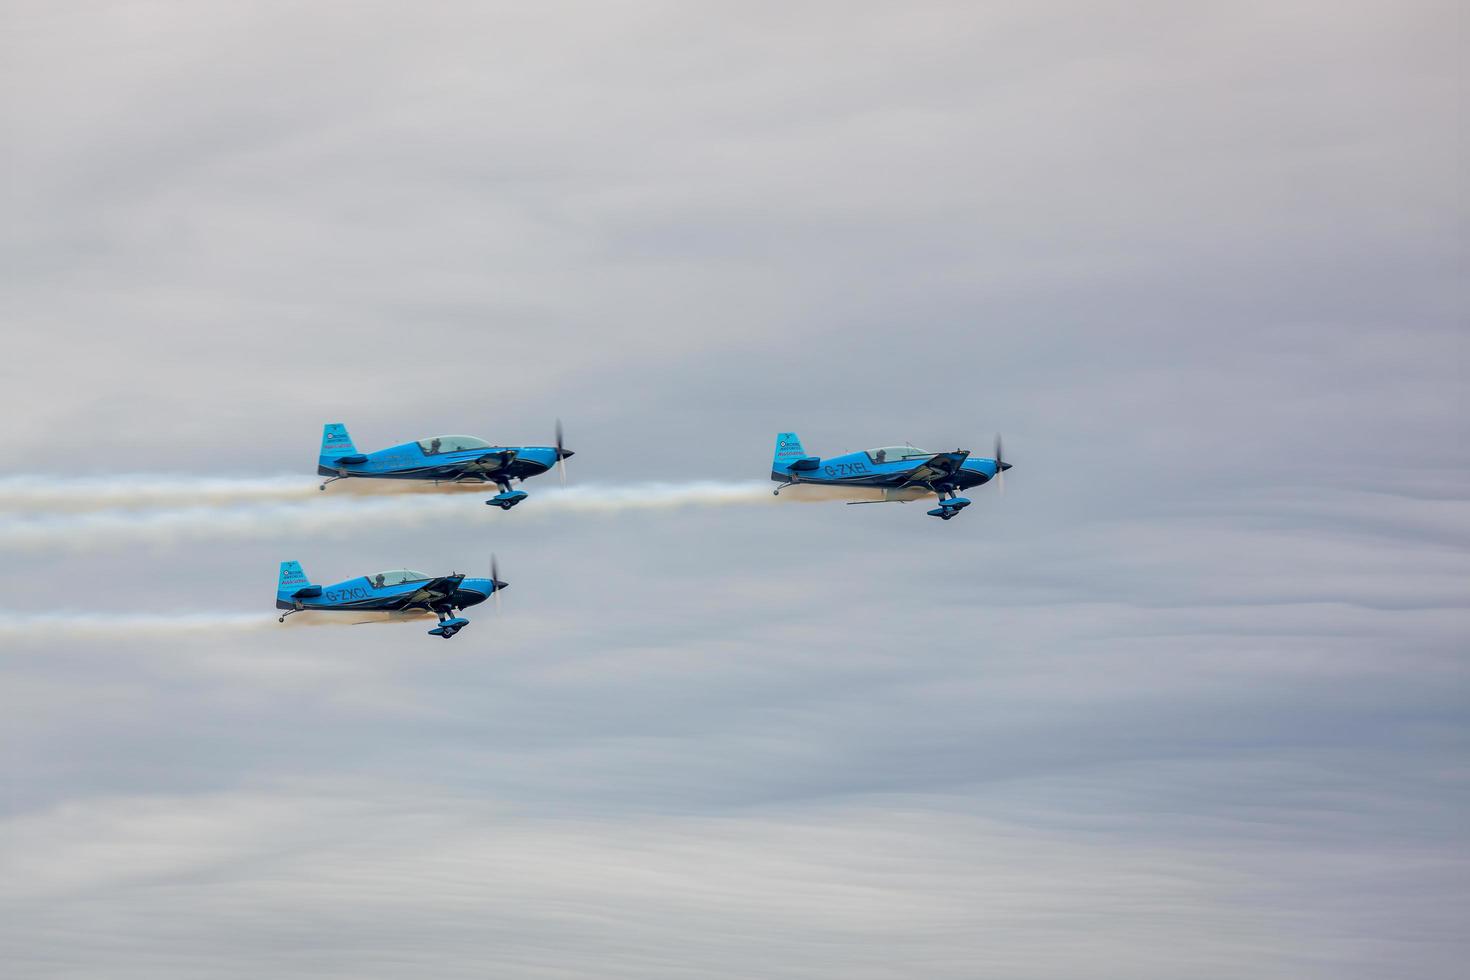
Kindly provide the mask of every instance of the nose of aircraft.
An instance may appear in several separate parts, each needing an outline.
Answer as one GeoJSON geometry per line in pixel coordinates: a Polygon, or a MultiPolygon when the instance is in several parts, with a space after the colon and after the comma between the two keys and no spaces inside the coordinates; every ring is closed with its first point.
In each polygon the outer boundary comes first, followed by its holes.
{"type": "Polygon", "coordinates": [[[574,451],[562,448],[558,448],[557,451],[559,459],[566,459],[575,455],[574,451]]]}
{"type": "Polygon", "coordinates": [[[496,579],[480,578],[464,579],[459,589],[461,593],[471,593],[478,597],[473,599],[473,603],[477,604],[491,598],[494,592],[508,587],[508,583],[496,579]]]}
{"type": "Polygon", "coordinates": [[[1001,462],[1000,469],[1001,467],[1001,471],[1006,471],[1012,468],[1013,464],[1006,462],[1001,462]]]}

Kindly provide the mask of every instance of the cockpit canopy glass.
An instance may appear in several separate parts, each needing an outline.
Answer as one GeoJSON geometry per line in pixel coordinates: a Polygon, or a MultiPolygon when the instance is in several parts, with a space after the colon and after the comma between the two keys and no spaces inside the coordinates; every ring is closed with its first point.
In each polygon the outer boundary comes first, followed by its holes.
{"type": "Polygon", "coordinates": [[[479,438],[462,435],[443,435],[421,440],[417,443],[425,455],[431,455],[454,452],[487,449],[491,448],[490,444],[479,438]]]}
{"type": "Polygon", "coordinates": [[[885,447],[871,450],[867,453],[872,461],[876,463],[893,462],[915,459],[926,459],[934,456],[931,452],[907,445],[885,447]]]}
{"type": "Polygon", "coordinates": [[[367,576],[369,583],[375,588],[381,588],[419,581],[426,581],[432,577],[419,571],[407,569],[393,569],[367,576]]]}

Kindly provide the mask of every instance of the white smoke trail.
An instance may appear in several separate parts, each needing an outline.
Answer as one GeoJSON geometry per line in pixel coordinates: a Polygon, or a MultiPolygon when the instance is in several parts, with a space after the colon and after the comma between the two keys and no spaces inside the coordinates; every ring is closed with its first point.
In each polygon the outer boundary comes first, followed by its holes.
{"type": "Polygon", "coordinates": [[[522,507],[541,502],[549,512],[611,512],[631,510],[764,504],[776,500],[770,494],[770,485],[752,482],[731,482],[699,481],[686,483],[652,483],[621,486],[603,486],[589,485],[551,490],[544,498],[526,502],[522,507]]]}
{"type": "Polygon", "coordinates": [[[766,504],[776,502],[767,484],[700,482],[680,484],[655,484],[547,489],[520,505],[512,515],[490,510],[461,494],[320,495],[306,500],[205,505],[156,509],[114,509],[89,512],[24,513],[0,517],[0,548],[15,550],[60,549],[83,551],[132,543],[165,543],[182,539],[241,539],[265,535],[358,533],[373,523],[401,528],[421,526],[439,521],[461,521],[494,518],[519,521],[568,513],[610,513],[619,511],[766,504]]]}
{"type": "Polygon", "coordinates": [[[268,611],[257,613],[219,613],[197,612],[173,614],[126,613],[34,613],[0,612],[0,637],[13,639],[70,636],[147,636],[262,629],[270,625],[278,625],[268,611]]]}
{"type": "Polygon", "coordinates": [[[202,477],[190,475],[151,474],[120,474],[103,477],[61,477],[30,475],[0,477],[0,511],[65,511],[170,506],[186,504],[222,506],[241,502],[305,499],[317,492],[317,483],[300,476],[285,475],[256,477],[202,477]]]}
{"type": "Polygon", "coordinates": [[[193,506],[228,506],[233,504],[304,501],[319,497],[481,493],[494,494],[494,485],[469,483],[437,484],[415,481],[377,480],[346,480],[333,484],[325,495],[318,489],[322,479],[289,474],[269,476],[205,477],[188,474],[119,474],[106,476],[78,477],[33,474],[0,477],[0,511],[27,512],[65,512],[193,506]]]}
{"type": "Polygon", "coordinates": [[[61,612],[31,613],[0,611],[0,640],[90,637],[135,638],[185,636],[195,634],[241,633],[271,630],[358,625],[365,623],[400,622],[415,618],[433,618],[428,614],[418,617],[387,613],[313,612],[294,613],[283,625],[276,620],[280,613],[265,609],[258,612],[111,613],[81,612],[71,613],[61,612]]]}

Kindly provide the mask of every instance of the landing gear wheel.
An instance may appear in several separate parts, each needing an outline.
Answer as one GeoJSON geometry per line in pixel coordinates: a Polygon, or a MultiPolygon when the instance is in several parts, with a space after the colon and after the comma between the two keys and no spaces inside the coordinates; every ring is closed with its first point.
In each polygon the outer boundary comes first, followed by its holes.
{"type": "Polygon", "coordinates": [[[285,618],[286,617],[282,616],[278,618],[278,623],[283,623],[285,622],[285,618]]]}
{"type": "Polygon", "coordinates": [[[447,630],[439,634],[442,638],[447,640],[451,638],[455,635],[455,631],[447,630]]]}

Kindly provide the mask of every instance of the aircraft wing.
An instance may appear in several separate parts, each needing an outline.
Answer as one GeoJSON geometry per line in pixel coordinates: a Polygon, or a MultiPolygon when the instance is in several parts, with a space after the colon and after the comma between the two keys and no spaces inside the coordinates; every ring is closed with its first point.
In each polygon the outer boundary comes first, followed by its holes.
{"type": "Polygon", "coordinates": [[[957,451],[950,453],[940,453],[923,462],[906,476],[902,485],[925,485],[952,477],[958,472],[969,455],[969,451],[957,451]]]}
{"type": "Polygon", "coordinates": [[[432,617],[433,613],[426,609],[402,609],[375,613],[377,618],[354,622],[352,625],[369,625],[396,622],[403,622],[432,617]]]}
{"type": "Polygon", "coordinates": [[[453,594],[465,577],[462,573],[457,575],[443,576],[423,583],[414,591],[399,598],[398,605],[400,609],[431,605],[453,594]]]}

